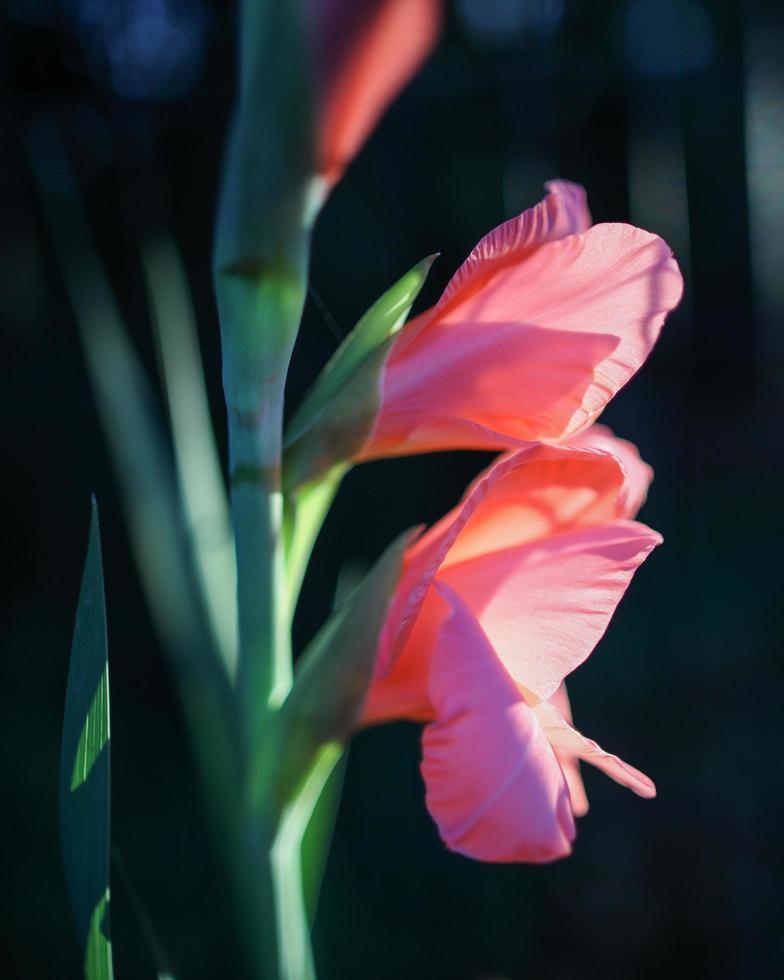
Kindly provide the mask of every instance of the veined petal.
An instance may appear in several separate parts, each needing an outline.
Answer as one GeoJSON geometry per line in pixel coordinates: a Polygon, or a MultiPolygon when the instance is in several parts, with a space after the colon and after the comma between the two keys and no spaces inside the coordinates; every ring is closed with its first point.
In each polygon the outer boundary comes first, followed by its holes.
{"type": "Polygon", "coordinates": [[[648,489],[653,479],[653,468],[641,459],[638,449],[632,442],[616,437],[608,427],[597,423],[576,436],[569,444],[585,448],[591,448],[610,453],[620,461],[625,475],[624,486],[619,499],[620,516],[634,518],[646,500],[648,489]]]}
{"type": "Polygon", "coordinates": [[[465,599],[504,665],[517,683],[544,701],[555,693],[565,677],[588,657],[606,628],[635,571],[662,538],[643,524],[623,520],[600,526],[574,530],[518,548],[511,548],[474,559],[441,571],[438,576],[465,599]]]}
{"type": "Polygon", "coordinates": [[[381,408],[361,458],[453,448],[502,448],[524,441],[555,441],[570,437],[589,425],[644,361],[657,338],[665,316],[679,301],[683,282],[669,247],[658,237],[626,224],[603,224],[560,240],[545,242],[516,261],[504,260],[483,278],[481,289],[459,289],[444,306],[428,312],[403,329],[392,348],[383,374],[381,408]]]}
{"type": "Polygon", "coordinates": [[[582,759],[598,768],[615,781],[628,788],[643,798],[653,798],[656,794],[656,786],[650,778],[632,766],[604,750],[594,741],[585,737],[571,726],[552,702],[543,701],[536,705],[534,710],[551,744],[560,758],[582,759]]]}
{"type": "Polygon", "coordinates": [[[591,225],[591,217],[588,210],[585,188],[571,181],[555,179],[546,183],[547,195],[540,203],[498,226],[481,239],[449,282],[436,308],[441,311],[454,301],[466,299],[469,294],[482,288],[488,277],[502,265],[519,261],[540,245],[586,231],[591,225]]]}
{"type": "Polygon", "coordinates": [[[452,610],[440,631],[431,666],[430,691],[437,718],[424,729],[422,772],[426,786],[426,803],[448,848],[476,859],[495,862],[544,862],[568,855],[575,832],[567,788],[562,771],[532,709],[525,702],[465,604],[448,589],[438,587],[452,610]]]}
{"type": "Polygon", "coordinates": [[[619,498],[624,486],[624,472],[616,456],[601,451],[563,446],[535,445],[499,458],[471,484],[458,505],[409,546],[406,553],[404,570],[382,633],[377,671],[379,677],[388,672],[403,649],[429,588],[437,574],[463,562],[498,551],[504,551],[577,528],[610,522],[621,516],[619,498]]]}
{"type": "Polygon", "coordinates": [[[515,457],[511,455],[500,459],[472,482],[458,505],[411,544],[406,552],[404,569],[380,639],[377,675],[382,677],[389,672],[403,649],[434,579],[462,530],[498,480],[515,465],[515,457]]]}
{"type": "MultiPolygon", "coordinates": [[[[507,455],[493,465],[484,476],[485,489],[481,500],[474,504],[441,565],[442,570],[496,551],[503,551],[579,528],[611,522],[620,517],[619,498],[624,486],[624,472],[617,458],[605,452],[560,446],[540,445],[530,449],[507,455]]],[[[473,503],[471,490],[463,507],[473,503]]]]}

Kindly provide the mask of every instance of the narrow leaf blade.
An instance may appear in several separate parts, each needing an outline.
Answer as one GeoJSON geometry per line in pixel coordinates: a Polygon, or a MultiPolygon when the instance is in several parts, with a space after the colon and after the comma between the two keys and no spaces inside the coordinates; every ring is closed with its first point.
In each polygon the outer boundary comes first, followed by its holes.
{"type": "Polygon", "coordinates": [[[93,501],[91,525],[73,638],[64,716],[60,778],[60,820],[63,857],[67,885],[79,939],[84,951],[84,967],[86,980],[111,980],[113,975],[109,920],[110,772],[110,720],[107,635],[104,590],[97,507],[93,501]]]}

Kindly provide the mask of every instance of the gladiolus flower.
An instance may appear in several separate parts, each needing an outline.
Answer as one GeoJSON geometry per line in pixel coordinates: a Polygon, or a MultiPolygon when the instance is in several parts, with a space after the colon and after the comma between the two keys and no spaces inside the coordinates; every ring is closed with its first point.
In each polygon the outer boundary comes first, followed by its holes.
{"type": "Polygon", "coordinates": [[[655,796],[655,787],[648,778],[573,729],[563,679],[589,656],[605,629],[634,572],[661,539],[655,531],[631,519],[643,498],[652,473],[630,444],[616,440],[608,430],[594,429],[583,435],[580,446],[539,446],[507,454],[476,480],[457,507],[408,548],[404,568],[382,635],[376,673],[362,717],[365,725],[399,718],[425,722],[422,765],[427,805],[447,846],[482,861],[549,861],[569,854],[575,831],[573,817],[588,809],[577,760],[589,762],[643,797],[655,796]]]}
{"type": "Polygon", "coordinates": [[[332,186],[361,147],[381,114],[417,71],[435,45],[441,18],[441,0],[311,0],[311,24],[316,66],[318,135],[317,140],[317,170],[327,186],[332,186]]]}
{"type": "Polygon", "coordinates": [[[509,449],[530,442],[567,440],[588,427],[649,355],[667,314],[679,302],[683,279],[669,247],[661,238],[627,224],[591,224],[583,188],[567,181],[550,181],[544,201],[494,230],[481,240],[451,280],[437,304],[405,325],[393,342],[380,379],[380,402],[370,434],[355,460],[456,448],[509,449]]]}

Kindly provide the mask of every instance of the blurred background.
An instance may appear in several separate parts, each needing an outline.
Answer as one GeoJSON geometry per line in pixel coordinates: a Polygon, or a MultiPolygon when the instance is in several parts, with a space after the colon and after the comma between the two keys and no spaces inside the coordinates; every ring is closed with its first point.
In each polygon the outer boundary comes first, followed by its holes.
{"type": "MultiPolygon", "coordinates": [[[[784,28],[781,4],[708,0],[452,0],[441,46],[395,105],[333,195],[317,227],[311,293],[288,384],[293,405],[342,337],[380,292],[424,255],[442,252],[418,305],[432,304],[455,268],[485,231],[540,199],[544,180],[559,175],[584,183],[595,220],[631,221],[668,239],[683,269],[687,291],[648,364],[603,416],[617,433],[635,441],[657,474],[642,520],[663,532],[665,543],[638,574],[602,643],[570,684],[580,729],[656,778],[659,798],[645,803],[591,770],[585,774],[591,803],[571,859],[549,867],[485,866],[446,852],[424,808],[417,727],[399,724],[356,737],[314,932],[322,980],[490,980],[652,977],[763,978],[781,976],[784,941],[781,918],[782,575],[784,275],[784,28]]],[[[101,504],[109,619],[112,707],[114,840],[180,978],[231,976],[236,962],[219,874],[209,851],[187,739],[132,559],[117,484],[98,419],[72,308],[32,173],[35,154],[55,183],[66,160],[80,187],[98,253],[159,401],[160,385],[141,258],[144,241],[166,235],[179,251],[195,307],[215,423],[225,452],[218,335],[210,278],[210,249],[221,148],[233,91],[235,5],[208,0],[3,0],[0,42],[0,308],[5,461],[0,736],[4,747],[2,969],[4,977],[77,978],[80,966],[60,865],[57,824],[57,768],[68,657],[93,491],[101,504]]],[[[300,648],[328,613],[340,569],[367,566],[401,528],[440,517],[488,457],[465,453],[370,464],[351,473],[324,528],[295,627],[300,648]]],[[[114,882],[112,922],[118,978],[155,974],[125,888],[114,882]]]]}

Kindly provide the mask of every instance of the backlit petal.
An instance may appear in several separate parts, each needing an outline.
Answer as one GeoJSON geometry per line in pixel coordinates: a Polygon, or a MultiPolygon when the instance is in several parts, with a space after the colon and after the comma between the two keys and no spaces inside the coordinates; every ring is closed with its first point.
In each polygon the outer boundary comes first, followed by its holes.
{"type": "Polygon", "coordinates": [[[460,288],[442,308],[436,307],[404,328],[393,346],[382,379],[382,406],[361,458],[451,448],[503,448],[526,441],[566,439],[589,425],[644,361],[657,338],[664,319],[681,297],[682,279],[669,247],[658,237],[625,224],[601,224],[579,234],[538,246],[517,261],[503,261],[482,279],[481,288],[460,288]]]}
{"type": "Polygon", "coordinates": [[[571,447],[540,445],[532,449],[508,455],[492,466],[484,475],[484,492],[481,500],[475,504],[470,490],[463,507],[472,509],[441,565],[444,570],[462,562],[497,551],[506,550],[579,528],[611,522],[621,516],[619,498],[624,486],[624,473],[616,457],[603,452],[591,451],[571,447]]]}
{"type": "Polygon", "coordinates": [[[620,516],[619,496],[624,489],[624,474],[617,458],[604,452],[564,446],[536,445],[528,449],[500,457],[472,483],[457,506],[413,543],[406,552],[404,569],[382,633],[377,671],[379,677],[388,671],[403,648],[433,579],[442,570],[483,555],[520,546],[570,530],[610,522],[620,516]]]}
{"type": "Polygon", "coordinates": [[[422,771],[426,786],[427,806],[447,847],[473,858],[495,862],[544,862],[568,855],[575,832],[567,787],[559,765],[535,715],[505,671],[465,604],[447,590],[442,590],[452,608],[442,628],[432,661],[430,691],[438,718],[424,729],[422,771]]]}
{"type": "Polygon", "coordinates": [[[621,463],[625,474],[624,486],[620,496],[620,516],[634,518],[644,503],[647,496],[648,489],[653,478],[653,470],[640,456],[637,448],[632,442],[616,437],[608,427],[600,424],[595,424],[569,441],[571,445],[596,449],[613,454],[621,463]]]}
{"type": "Polygon", "coordinates": [[[645,525],[623,520],[597,527],[578,529],[519,548],[512,548],[468,561],[439,572],[439,577],[453,588],[471,608],[502,662],[516,682],[542,700],[552,697],[565,677],[587,658],[603,634],[636,569],[662,538],[645,525]]]}
{"type": "Polygon", "coordinates": [[[482,238],[449,282],[436,308],[442,310],[456,300],[462,300],[483,287],[489,276],[503,265],[519,261],[540,245],[586,231],[591,226],[591,218],[588,210],[585,190],[581,185],[565,180],[551,180],[545,185],[548,192],[545,198],[535,206],[498,226],[482,238]]]}

